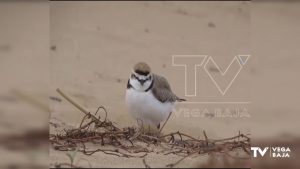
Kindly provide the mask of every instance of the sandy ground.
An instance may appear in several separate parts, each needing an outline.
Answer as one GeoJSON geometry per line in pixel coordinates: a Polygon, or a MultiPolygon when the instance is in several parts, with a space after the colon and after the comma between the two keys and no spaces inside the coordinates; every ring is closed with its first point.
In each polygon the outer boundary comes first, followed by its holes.
{"type": "MultiPolygon", "coordinates": [[[[300,15],[297,3],[279,3],[269,4],[242,2],[78,2],[50,2],[50,25],[47,21],[48,11],[37,6],[20,6],[1,5],[1,24],[6,25],[1,30],[0,48],[1,60],[0,65],[1,84],[0,113],[3,126],[0,130],[2,137],[12,133],[21,133],[25,131],[40,128],[46,128],[45,123],[48,117],[46,113],[19,100],[17,96],[10,90],[16,87],[24,93],[29,93],[46,105],[50,103],[50,122],[58,124],[60,128],[56,129],[50,124],[50,133],[58,133],[62,127],[78,126],[83,114],[63,99],[59,102],[54,100],[46,100],[48,96],[61,98],[54,90],[59,87],[71,95],[82,104],[93,112],[100,106],[105,106],[109,113],[108,118],[122,127],[136,125],[129,116],[125,104],[125,91],[128,77],[135,62],[146,61],[155,73],[163,75],[167,78],[176,94],[192,102],[201,102],[201,104],[177,104],[175,109],[177,113],[172,116],[164,130],[165,133],[179,130],[203,139],[202,130],[205,130],[209,138],[221,138],[234,136],[240,131],[246,134],[250,134],[254,141],[262,139],[282,140],[299,137],[299,106],[297,88],[300,84],[297,78],[299,73],[299,40],[298,36],[300,32],[298,19],[300,15]],[[212,57],[224,72],[233,57],[241,54],[251,54],[251,56],[225,95],[221,95],[212,81],[202,68],[197,75],[197,93],[195,97],[185,96],[184,68],[172,65],[172,55],[207,55],[212,57]],[[181,112],[185,107],[189,110],[212,111],[216,109],[246,109],[250,117],[198,117],[181,112]],[[221,102],[250,102],[246,104],[208,104],[202,102],[221,102]],[[27,10],[27,12],[13,15],[9,12],[27,10]],[[17,31],[19,27],[24,27],[20,33],[11,33],[17,31]],[[50,45],[47,37],[50,27],[50,45]],[[50,57],[40,57],[47,55],[50,46],[50,57]]],[[[119,158],[99,153],[87,157],[79,153],[75,160],[79,165],[89,167],[87,161],[94,167],[143,167],[142,159],[119,158]]],[[[151,154],[145,159],[153,167],[163,167],[167,164],[176,161],[180,157],[151,154]]],[[[69,161],[65,152],[57,152],[50,147],[50,166],[69,161]]],[[[207,163],[208,155],[196,158],[186,159],[177,167],[191,167],[207,163]]],[[[9,155],[1,161],[8,162],[9,157],[19,156],[1,147],[1,152],[9,155]]],[[[36,152],[28,151],[23,161],[34,161],[36,152]]],[[[210,72],[217,72],[214,68],[210,67],[210,72]]]]}

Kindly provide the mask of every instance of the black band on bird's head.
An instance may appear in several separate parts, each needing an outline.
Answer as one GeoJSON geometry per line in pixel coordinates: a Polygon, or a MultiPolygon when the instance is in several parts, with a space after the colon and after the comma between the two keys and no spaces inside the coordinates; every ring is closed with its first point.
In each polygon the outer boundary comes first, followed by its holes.
{"type": "Polygon", "coordinates": [[[147,71],[135,70],[135,74],[136,72],[137,74],[146,76],[151,72],[147,71]]]}

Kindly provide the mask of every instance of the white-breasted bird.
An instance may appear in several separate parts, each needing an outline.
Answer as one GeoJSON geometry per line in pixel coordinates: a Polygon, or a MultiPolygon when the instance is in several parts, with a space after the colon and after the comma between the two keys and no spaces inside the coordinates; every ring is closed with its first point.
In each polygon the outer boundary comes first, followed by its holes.
{"type": "Polygon", "coordinates": [[[127,84],[126,97],[126,103],[130,113],[134,119],[136,119],[139,125],[149,125],[157,127],[159,130],[161,122],[166,121],[171,114],[174,107],[174,103],[177,101],[186,101],[178,97],[173,93],[169,84],[165,77],[152,73],[150,68],[147,64],[143,62],[138,62],[134,67],[131,75],[129,79],[127,84]]]}

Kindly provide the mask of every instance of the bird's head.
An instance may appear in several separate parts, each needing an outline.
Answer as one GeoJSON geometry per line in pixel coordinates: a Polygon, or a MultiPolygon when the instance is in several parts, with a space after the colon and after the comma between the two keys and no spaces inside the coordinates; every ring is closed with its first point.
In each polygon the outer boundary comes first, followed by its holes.
{"type": "Polygon", "coordinates": [[[145,63],[143,62],[138,62],[133,68],[132,74],[131,74],[129,83],[132,85],[135,90],[142,91],[146,91],[151,86],[153,79],[153,75],[152,75],[150,67],[145,63]]]}

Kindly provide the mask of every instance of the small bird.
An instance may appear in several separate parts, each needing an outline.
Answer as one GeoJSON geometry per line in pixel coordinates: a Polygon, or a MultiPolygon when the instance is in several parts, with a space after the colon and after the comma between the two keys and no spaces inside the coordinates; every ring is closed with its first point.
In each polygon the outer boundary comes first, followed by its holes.
{"type": "Polygon", "coordinates": [[[143,62],[138,62],[133,68],[133,70],[127,84],[126,97],[126,103],[130,113],[134,119],[136,119],[139,126],[148,125],[155,126],[159,130],[161,122],[166,121],[170,116],[174,107],[174,103],[177,101],[181,102],[186,100],[178,97],[173,93],[167,79],[159,75],[152,73],[150,68],[147,64],[143,62]]]}

